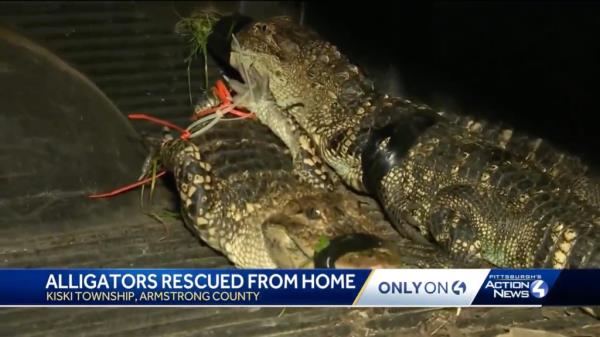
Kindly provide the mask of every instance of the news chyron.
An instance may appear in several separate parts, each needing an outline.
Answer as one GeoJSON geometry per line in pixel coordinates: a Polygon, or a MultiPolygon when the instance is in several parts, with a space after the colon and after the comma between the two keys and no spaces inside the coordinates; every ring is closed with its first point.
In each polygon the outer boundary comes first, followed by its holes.
{"type": "Polygon", "coordinates": [[[166,306],[221,306],[226,307],[269,306],[288,307],[292,306],[363,307],[428,307],[513,306],[536,307],[547,305],[579,306],[600,305],[600,285],[593,281],[600,279],[600,270],[506,269],[344,269],[281,270],[190,269],[0,269],[0,307],[54,307],[77,306],[89,307],[166,306]]]}

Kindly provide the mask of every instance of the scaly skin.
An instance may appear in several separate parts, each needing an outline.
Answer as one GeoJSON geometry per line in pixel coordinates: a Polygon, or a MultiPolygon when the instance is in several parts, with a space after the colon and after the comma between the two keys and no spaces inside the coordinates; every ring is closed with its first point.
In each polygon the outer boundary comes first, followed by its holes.
{"type": "Polygon", "coordinates": [[[558,184],[581,201],[595,208],[600,208],[600,179],[596,171],[595,172],[578,157],[560,150],[541,138],[532,137],[500,123],[493,124],[483,120],[479,120],[468,116],[464,116],[443,112],[442,115],[450,122],[463,127],[467,132],[510,152],[516,160],[543,172],[547,174],[558,184]]]}
{"type": "MultiPolygon", "coordinates": [[[[300,27],[287,18],[275,18],[266,22],[255,23],[238,34],[232,46],[231,64],[239,70],[248,87],[233,83],[237,92],[245,93],[237,103],[249,108],[282,139],[293,138],[298,134],[308,136],[315,151],[349,186],[377,197],[394,223],[405,236],[422,242],[432,239],[463,259],[482,258],[501,267],[581,267],[598,265],[599,214],[597,201],[598,190],[591,179],[585,179],[586,192],[575,192],[565,181],[580,181],[586,174],[575,161],[562,160],[565,156],[551,148],[548,152],[553,162],[549,163],[534,155],[541,154],[535,146],[508,145],[505,131],[493,128],[473,128],[474,119],[454,119],[446,114],[433,112],[428,106],[379,94],[360,70],[333,46],[305,27],[300,27]],[[287,121],[287,127],[276,124],[272,121],[287,121]]],[[[291,146],[291,152],[303,152],[302,148],[291,146]]]]}
{"type": "Polygon", "coordinates": [[[162,166],[173,172],[180,195],[182,215],[187,226],[211,247],[223,253],[237,266],[243,268],[293,268],[314,267],[313,255],[318,242],[323,236],[331,239],[342,236],[350,236],[362,233],[377,237],[382,243],[369,249],[342,254],[335,264],[336,267],[444,267],[465,265],[457,262],[452,264],[440,250],[430,246],[419,245],[400,238],[373,208],[349,191],[341,188],[331,191],[325,188],[317,188],[301,181],[293,171],[292,157],[287,149],[269,129],[257,122],[244,120],[219,123],[202,135],[189,141],[179,139],[167,141],[161,146],[160,155],[162,166]]]}

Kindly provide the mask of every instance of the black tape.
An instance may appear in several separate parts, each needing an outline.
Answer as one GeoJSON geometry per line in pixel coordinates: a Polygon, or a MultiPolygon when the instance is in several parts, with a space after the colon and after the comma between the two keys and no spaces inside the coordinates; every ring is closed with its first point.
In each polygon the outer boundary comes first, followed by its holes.
{"type": "Polygon", "coordinates": [[[346,254],[353,252],[358,252],[383,246],[383,241],[375,235],[360,233],[351,234],[341,235],[331,239],[329,245],[315,254],[313,259],[314,261],[315,268],[335,268],[335,261],[346,254]]]}
{"type": "Polygon", "coordinates": [[[373,195],[377,195],[380,183],[383,178],[393,167],[397,166],[417,140],[425,131],[437,123],[438,119],[433,113],[409,112],[411,113],[400,114],[383,127],[372,129],[363,150],[362,155],[363,184],[369,193],[373,195]],[[389,144],[383,148],[378,145],[389,137],[389,144]]]}
{"type": "Polygon", "coordinates": [[[237,33],[253,22],[253,20],[249,17],[238,14],[222,17],[213,27],[212,32],[208,38],[207,46],[208,52],[215,61],[221,70],[229,77],[241,81],[241,77],[235,68],[230,65],[229,61],[231,49],[232,35],[237,33]]]}

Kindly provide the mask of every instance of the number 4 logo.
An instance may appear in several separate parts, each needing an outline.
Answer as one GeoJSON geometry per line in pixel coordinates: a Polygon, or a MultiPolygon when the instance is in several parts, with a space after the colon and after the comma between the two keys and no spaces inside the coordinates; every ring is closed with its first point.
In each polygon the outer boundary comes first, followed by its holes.
{"type": "Polygon", "coordinates": [[[542,298],[546,296],[548,292],[549,288],[547,284],[547,283],[542,280],[534,280],[530,285],[530,292],[534,297],[538,298],[542,298]]]}

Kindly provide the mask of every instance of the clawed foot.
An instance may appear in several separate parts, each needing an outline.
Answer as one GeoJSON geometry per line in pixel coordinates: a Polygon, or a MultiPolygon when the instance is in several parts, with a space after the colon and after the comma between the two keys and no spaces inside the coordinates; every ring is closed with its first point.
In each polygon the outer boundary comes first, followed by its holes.
{"type": "Polygon", "coordinates": [[[294,159],[294,174],[302,181],[317,188],[331,190],[333,190],[336,184],[335,175],[332,174],[328,167],[324,164],[320,158],[307,151],[300,151],[294,159]]]}
{"type": "Polygon", "coordinates": [[[272,131],[276,133],[291,150],[294,163],[294,172],[300,180],[317,188],[332,190],[336,182],[329,168],[316,154],[316,150],[309,137],[305,135],[299,126],[295,125],[293,119],[286,115],[276,102],[270,91],[268,78],[262,76],[251,66],[244,69],[243,77],[246,83],[227,78],[226,80],[231,89],[236,92],[233,101],[235,106],[244,108],[256,114],[259,120],[270,127],[272,131]]]}
{"type": "Polygon", "coordinates": [[[236,107],[240,107],[256,113],[256,112],[261,110],[261,106],[265,104],[265,102],[273,102],[274,100],[269,89],[268,79],[259,75],[256,71],[250,69],[247,77],[246,78],[246,84],[233,79],[225,78],[230,88],[237,94],[233,96],[233,102],[236,107]]]}
{"type": "Polygon", "coordinates": [[[173,139],[169,129],[165,127],[162,131],[162,135],[160,138],[152,136],[148,136],[144,138],[145,143],[148,145],[149,149],[148,155],[146,157],[142,166],[140,176],[138,177],[138,181],[143,179],[149,177],[152,172],[153,163],[157,160],[160,152],[161,146],[166,142],[173,139]]]}
{"type": "Polygon", "coordinates": [[[298,179],[308,184],[317,188],[321,189],[334,190],[334,184],[332,180],[328,176],[325,172],[320,171],[316,170],[312,167],[308,168],[302,163],[295,162],[295,167],[294,171],[298,179]]]}

